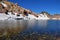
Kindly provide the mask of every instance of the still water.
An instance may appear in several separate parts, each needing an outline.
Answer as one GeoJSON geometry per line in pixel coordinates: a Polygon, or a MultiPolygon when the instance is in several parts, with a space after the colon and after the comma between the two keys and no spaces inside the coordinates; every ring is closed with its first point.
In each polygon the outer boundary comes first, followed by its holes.
{"type": "Polygon", "coordinates": [[[3,21],[0,21],[0,40],[60,40],[60,21],[58,20],[7,20],[3,21]]]}

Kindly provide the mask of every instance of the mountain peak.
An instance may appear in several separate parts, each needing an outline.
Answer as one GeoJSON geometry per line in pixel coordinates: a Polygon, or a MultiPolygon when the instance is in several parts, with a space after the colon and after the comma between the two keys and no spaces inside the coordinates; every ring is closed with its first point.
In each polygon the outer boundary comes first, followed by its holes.
{"type": "Polygon", "coordinates": [[[39,14],[43,14],[50,15],[48,12],[43,11],[39,14]]]}

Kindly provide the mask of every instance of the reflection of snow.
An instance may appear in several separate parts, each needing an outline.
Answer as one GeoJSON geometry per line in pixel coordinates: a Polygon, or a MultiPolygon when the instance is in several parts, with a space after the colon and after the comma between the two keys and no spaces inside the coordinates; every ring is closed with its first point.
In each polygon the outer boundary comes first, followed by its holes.
{"type": "Polygon", "coordinates": [[[3,20],[5,21],[0,21],[0,26],[1,30],[2,28],[6,29],[5,28],[11,29],[16,28],[21,28],[21,29],[25,28],[27,24],[25,23],[28,23],[22,20],[17,21],[19,20],[3,20]]]}
{"type": "Polygon", "coordinates": [[[38,23],[38,25],[42,27],[46,27],[47,25],[47,20],[39,20],[38,23]]]}
{"type": "Polygon", "coordinates": [[[36,25],[36,20],[28,20],[28,28],[30,28],[34,27],[35,23],[36,25]]]}

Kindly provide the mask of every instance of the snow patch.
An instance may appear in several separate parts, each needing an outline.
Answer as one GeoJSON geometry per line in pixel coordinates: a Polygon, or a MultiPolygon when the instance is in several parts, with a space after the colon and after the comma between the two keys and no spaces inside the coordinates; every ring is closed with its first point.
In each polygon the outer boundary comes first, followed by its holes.
{"type": "Polygon", "coordinates": [[[44,14],[40,14],[40,16],[39,14],[37,19],[40,20],[47,20],[51,18],[48,18],[46,14],[42,15],[44,14]]]}
{"type": "Polygon", "coordinates": [[[7,7],[7,5],[2,2],[0,3],[5,7],[7,7]]]}
{"type": "Polygon", "coordinates": [[[28,18],[31,19],[36,19],[38,18],[33,15],[29,14],[28,13],[28,18]]]}

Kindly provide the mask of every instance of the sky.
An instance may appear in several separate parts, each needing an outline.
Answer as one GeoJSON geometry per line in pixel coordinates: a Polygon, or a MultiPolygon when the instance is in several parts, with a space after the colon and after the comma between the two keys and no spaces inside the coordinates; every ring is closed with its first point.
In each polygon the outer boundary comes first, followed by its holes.
{"type": "Polygon", "coordinates": [[[51,14],[60,14],[60,0],[8,0],[11,2],[16,3],[20,6],[24,8],[32,10],[34,12],[39,13],[43,11],[45,11],[51,14]]]}

